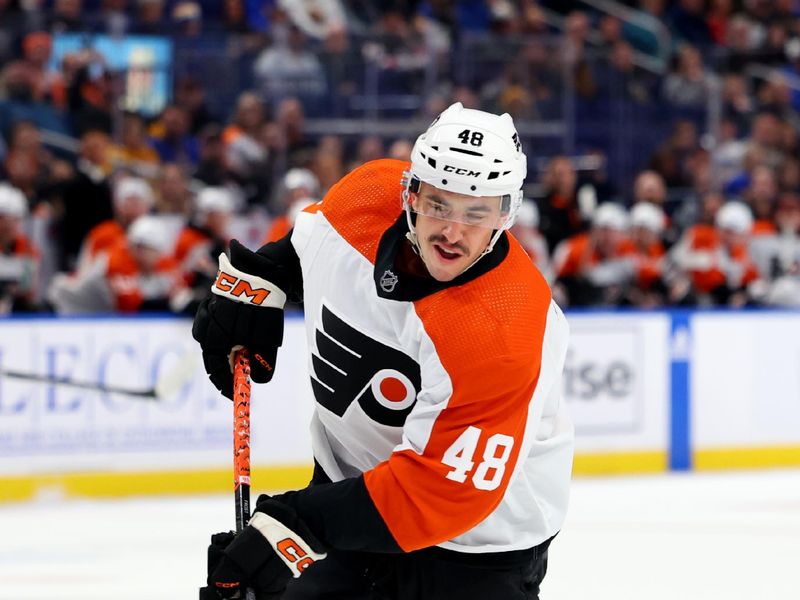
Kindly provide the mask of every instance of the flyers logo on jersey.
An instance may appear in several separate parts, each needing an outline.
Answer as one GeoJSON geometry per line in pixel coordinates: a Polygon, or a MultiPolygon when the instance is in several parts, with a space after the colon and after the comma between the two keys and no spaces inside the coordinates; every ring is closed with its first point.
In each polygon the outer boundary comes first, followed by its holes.
{"type": "Polygon", "coordinates": [[[232,296],[240,301],[261,306],[270,294],[270,290],[252,287],[251,283],[245,279],[219,270],[217,276],[214,286],[226,295],[232,296]]]}
{"type": "Polygon", "coordinates": [[[311,382],[317,402],[338,416],[343,416],[355,400],[367,416],[379,423],[390,426],[401,427],[414,406],[421,384],[420,366],[413,359],[404,353],[368,337],[344,321],[323,305],[315,336],[316,348],[312,355],[313,372],[311,382]]]}

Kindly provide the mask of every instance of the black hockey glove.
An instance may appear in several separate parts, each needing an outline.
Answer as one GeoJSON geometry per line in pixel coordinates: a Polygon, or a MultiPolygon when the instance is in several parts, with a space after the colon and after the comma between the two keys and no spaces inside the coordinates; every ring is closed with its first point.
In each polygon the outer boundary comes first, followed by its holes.
{"type": "Polygon", "coordinates": [[[192,334],[201,346],[205,369],[216,388],[228,398],[232,398],[233,390],[232,372],[233,366],[232,354],[234,349],[244,346],[251,354],[251,379],[257,383],[265,383],[271,380],[274,372],[277,350],[283,339],[285,294],[279,287],[261,277],[275,267],[262,256],[246,248],[234,239],[230,246],[231,259],[222,253],[219,258],[219,270],[210,296],[201,302],[194,319],[192,334]]]}
{"type": "Polygon", "coordinates": [[[220,599],[244,598],[244,588],[252,588],[258,600],[266,600],[280,597],[292,577],[299,577],[305,569],[316,561],[327,557],[322,546],[299,518],[293,509],[262,495],[249,524],[240,534],[226,533],[213,535],[209,553],[208,590],[213,590],[220,599]]]}

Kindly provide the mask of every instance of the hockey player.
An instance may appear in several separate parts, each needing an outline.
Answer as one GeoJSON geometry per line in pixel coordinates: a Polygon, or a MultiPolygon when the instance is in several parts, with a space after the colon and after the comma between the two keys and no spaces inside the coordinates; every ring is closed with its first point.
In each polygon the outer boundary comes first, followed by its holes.
{"type": "Polygon", "coordinates": [[[220,255],[220,271],[209,298],[200,305],[193,328],[212,382],[229,398],[232,392],[229,354],[239,345],[251,351],[253,381],[269,381],[283,333],[283,301],[302,294],[305,305],[311,381],[316,403],[311,427],[315,467],[312,483],[304,489],[259,499],[249,526],[240,535],[215,535],[209,548],[209,597],[234,598],[248,585],[261,597],[293,599],[338,598],[443,599],[536,598],[546,568],[548,547],[565,516],[573,450],[573,429],[561,400],[561,375],[567,348],[568,326],[546,283],[515,239],[507,234],[520,204],[526,163],[511,117],[464,109],[459,102],[446,109],[416,141],[410,162],[374,160],[350,172],[319,202],[300,214],[290,235],[253,253],[233,241],[230,259],[220,255]]]}

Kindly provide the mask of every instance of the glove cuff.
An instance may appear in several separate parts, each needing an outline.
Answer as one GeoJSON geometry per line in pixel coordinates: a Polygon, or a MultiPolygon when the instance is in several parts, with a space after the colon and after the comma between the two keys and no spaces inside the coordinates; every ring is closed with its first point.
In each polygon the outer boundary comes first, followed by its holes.
{"type": "Polygon", "coordinates": [[[282,309],[286,301],[286,295],[279,287],[260,277],[243,272],[232,265],[226,254],[221,253],[219,257],[219,268],[216,279],[211,288],[212,293],[237,302],[262,307],[270,307],[282,309]]]}
{"type": "MultiPolygon", "coordinates": [[[[250,526],[260,533],[290,570],[295,578],[299,577],[303,571],[316,561],[324,559],[328,554],[322,552],[315,552],[307,541],[302,537],[278,520],[262,512],[255,512],[250,521],[250,526]]],[[[320,545],[312,537],[311,542],[320,545]]],[[[308,532],[305,537],[310,537],[308,532]]]]}

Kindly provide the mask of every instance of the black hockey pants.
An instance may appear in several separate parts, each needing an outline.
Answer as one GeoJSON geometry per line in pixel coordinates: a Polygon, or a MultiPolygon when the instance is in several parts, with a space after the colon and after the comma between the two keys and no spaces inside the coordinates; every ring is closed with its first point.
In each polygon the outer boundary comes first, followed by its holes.
{"type": "Polygon", "coordinates": [[[536,600],[539,596],[539,587],[546,571],[549,540],[535,548],[506,554],[472,555],[459,554],[434,548],[408,554],[368,554],[336,551],[330,552],[325,560],[319,561],[307,569],[301,577],[292,581],[281,600],[536,600]],[[507,560],[513,554],[513,561],[507,560]]]}

